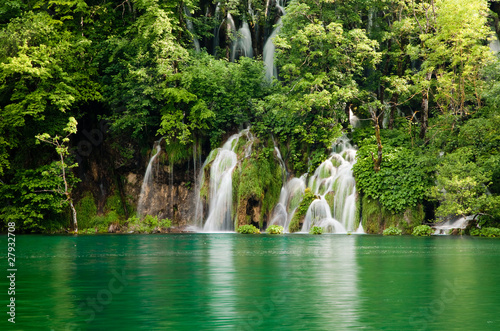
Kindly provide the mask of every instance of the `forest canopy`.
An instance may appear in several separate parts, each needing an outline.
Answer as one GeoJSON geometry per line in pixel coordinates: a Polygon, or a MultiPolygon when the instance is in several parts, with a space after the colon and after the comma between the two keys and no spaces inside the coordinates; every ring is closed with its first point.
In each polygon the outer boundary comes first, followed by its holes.
{"type": "Polygon", "coordinates": [[[119,0],[11,0],[0,3],[0,219],[5,223],[16,220],[24,231],[47,231],[70,222],[71,194],[78,201],[88,185],[92,149],[102,148],[100,135],[106,134],[106,152],[100,155],[116,177],[136,168],[142,151],[162,136],[171,151],[178,150],[176,162],[191,159],[193,150],[205,156],[233,132],[248,126],[263,140],[274,139],[290,172],[297,177],[316,168],[327,156],[334,141],[346,133],[359,148],[354,172],[359,193],[378,202],[388,211],[398,213],[423,203],[428,221],[447,216],[472,216],[480,225],[500,223],[500,73],[498,37],[500,5],[497,1],[475,0],[370,0],[268,0],[119,0]],[[76,134],[67,137],[68,155],[61,165],[59,149],[37,143],[36,136],[63,137],[70,117],[78,123],[76,134]],[[84,148],[81,141],[100,141],[84,148]],[[67,194],[59,189],[65,184],[70,185],[67,194]],[[59,169],[70,169],[64,178],[59,169]]]}

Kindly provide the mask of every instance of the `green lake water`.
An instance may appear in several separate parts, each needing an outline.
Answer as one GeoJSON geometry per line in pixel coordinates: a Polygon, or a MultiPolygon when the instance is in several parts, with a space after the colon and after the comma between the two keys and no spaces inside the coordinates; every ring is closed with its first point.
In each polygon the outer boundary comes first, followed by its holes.
{"type": "MultiPolygon", "coordinates": [[[[285,235],[281,236],[225,234],[171,234],[164,235],[28,236],[16,236],[16,325],[7,322],[8,285],[5,276],[0,284],[3,307],[0,329],[5,330],[343,330],[349,329],[382,330],[500,330],[500,240],[463,237],[388,237],[364,235],[285,235]]],[[[5,252],[1,262],[7,275],[7,261],[5,252]]],[[[0,243],[6,252],[7,239],[3,234],[0,243]]]]}

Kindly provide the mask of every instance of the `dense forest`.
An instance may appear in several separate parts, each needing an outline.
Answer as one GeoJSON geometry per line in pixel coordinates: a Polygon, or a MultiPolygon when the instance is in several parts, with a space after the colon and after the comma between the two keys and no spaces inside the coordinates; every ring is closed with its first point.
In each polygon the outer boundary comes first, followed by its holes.
{"type": "MultiPolygon", "coordinates": [[[[497,58],[500,2],[481,0],[218,0],[10,0],[0,3],[0,217],[4,230],[9,222],[16,222],[19,232],[61,232],[78,227],[104,230],[138,221],[136,214],[140,184],[155,140],[161,145],[163,175],[157,179],[193,195],[199,170],[212,149],[219,147],[231,135],[249,126],[255,138],[252,157],[241,163],[239,187],[235,192],[238,224],[255,223],[262,228],[278,199],[283,181],[274,151],[279,150],[289,178],[312,172],[325,160],[337,138],[346,135],[358,149],[354,173],[358,193],[357,204],[367,232],[376,233],[393,224],[408,232],[416,224],[437,222],[450,217],[470,217],[469,227],[499,227],[500,219],[500,63],[497,58]],[[259,205],[259,215],[252,216],[252,205],[259,205]],[[253,186],[244,184],[245,175],[253,181],[253,186]]],[[[181,226],[180,203],[172,190],[164,198],[172,200],[159,215],[181,226]]]]}

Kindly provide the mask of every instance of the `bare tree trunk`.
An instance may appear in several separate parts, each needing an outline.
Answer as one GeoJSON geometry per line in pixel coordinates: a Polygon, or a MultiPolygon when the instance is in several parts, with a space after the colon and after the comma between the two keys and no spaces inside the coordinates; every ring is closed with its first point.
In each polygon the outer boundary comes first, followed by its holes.
{"type": "Polygon", "coordinates": [[[72,200],[68,187],[68,185],[66,177],[65,165],[64,161],[64,157],[62,153],[60,153],[61,166],[62,170],[62,176],[64,183],[65,191],[64,189],[64,194],[66,198],[70,205],[72,212],[73,224],[74,228],[74,232],[78,232],[77,219],[77,215],[76,210],[73,204],[72,200]]]}
{"type": "Polygon", "coordinates": [[[74,231],[76,233],[78,232],[77,217],[77,215],[76,210],[73,204],[72,200],[70,200],[70,205],[72,212],[73,221],[74,231]]]}

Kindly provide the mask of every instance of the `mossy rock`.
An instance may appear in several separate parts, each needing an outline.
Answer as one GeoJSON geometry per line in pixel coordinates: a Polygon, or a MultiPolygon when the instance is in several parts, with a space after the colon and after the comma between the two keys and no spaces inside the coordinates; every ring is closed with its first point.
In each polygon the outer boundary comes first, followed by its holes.
{"type": "Polygon", "coordinates": [[[245,158],[238,167],[233,174],[233,201],[237,202],[235,207],[236,213],[237,224],[241,225],[248,222],[246,216],[251,215],[251,223],[256,223],[262,228],[266,219],[268,219],[274,207],[279,200],[282,184],[283,186],[280,166],[277,163],[272,154],[262,155],[260,153],[263,147],[258,145],[254,141],[254,152],[250,158],[245,158]]]}
{"type": "Polygon", "coordinates": [[[401,229],[404,234],[411,234],[414,227],[420,225],[424,220],[425,215],[422,204],[420,204],[413,208],[406,210],[404,213],[398,214],[393,213],[383,208],[377,200],[367,198],[365,195],[361,199],[362,224],[365,231],[372,234],[382,234],[383,230],[390,227],[395,227],[401,229]]]}
{"type": "Polygon", "coordinates": [[[311,188],[306,188],[303,199],[296,210],[293,216],[289,226],[289,233],[297,232],[301,230],[301,226],[304,220],[306,214],[309,207],[313,201],[320,198],[313,194],[311,188]]]}

